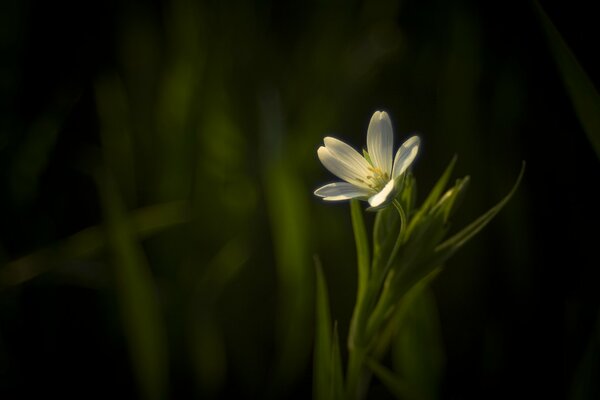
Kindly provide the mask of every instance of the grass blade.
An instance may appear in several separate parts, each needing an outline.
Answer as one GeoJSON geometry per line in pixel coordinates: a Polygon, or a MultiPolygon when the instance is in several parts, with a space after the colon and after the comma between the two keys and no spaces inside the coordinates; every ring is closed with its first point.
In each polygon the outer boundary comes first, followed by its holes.
{"type": "Polygon", "coordinates": [[[167,355],[166,336],[155,286],[142,249],[132,229],[125,218],[125,211],[115,183],[109,175],[99,174],[98,180],[106,226],[107,242],[113,256],[119,301],[126,334],[128,340],[133,364],[140,388],[142,398],[152,400],[165,399],[167,394],[167,355]]]}
{"type": "Polygon", "coordinates": [[[422,399],[423,397],[418,394],[415,389],[411,387],[405,382],[398,377],[391,371],[373,359],[367,359],[367,365],[372,372],[397,399],[408,400],[415,399],[422,399]]]}
{"type": "Polygon", "coordinates": [[[331,398],[335,400],[342,400],[344,388],[343,371],[341,357],[337,322],[335,322],[333,330],[331,360],[331,387],[332,393],[331,398]]]}
{"type": "Polygon", "coordinates": [[[422,211],[426,212],[430,209],[437,203],[443,192],[450,178],[458,158],[455,154],[443,173],[430,192],[428,196],[421,207],[422,211]]]}
{"type": "MultiPolygon", "coordinates": [[[[67,262],[87,259],[95,255],[106,247],[106,237],[103,226],[92,226],[76,233],[55,244],[10,262],[0,270],[0,288],[22,284],[67,262]]],[[[188,222],[189,207],[187,203],[182,201],[177,201],[145,207],[133,211],[127,216],[128,222],[135,235],[142,239],[169,228],[188,222]]]]}
{"type": "Polygon", "coordinates": [[[436,247],[436,252],[447,252],[447,257],[463,245],[491,221],[513,196],[521,181],[525,170],[525,165],[524,161],[521,170],[515,183],[509,193],[498,203],[488,211],[462,230],[436,247]]]}
{"type": "Polygon", "coordinates": [[[310,220],[306,198],[308,192],[286,162],[280,160],[272,162],[266,171],[268,208],[274,242],[280,299],[278,330],[279,358],[276,362],[273,391],[284,390],[298,375],[309,362],[311,335],[306,327],[310,325],[313,305],[313,280],[310,266],[309,235],[308,221],[310,220]]]}
{"type": "Polygon", "coordinates": [[[544,31],[547,37],[550,49],[557,65],[577,116],[582,126],[597,154],[600,158],[600,96],[593,83],[580,64],[548,16],[538,2],[534,1],[535,7],[544,31]]]}
{"type": "Polygon", "coordinates": [[[333,347],[331,335],[332,329],[328,293],[327,287],[321,264],[319,259],[315,256],[316,284],[315,321],[315,337],[313,361],[313,400],[331,400],[333,373],[333,364],[331,360],[333,347]]]}
{"type": "Polygon", "coordinates": [[[429,399],[438,398],[444,364],[444,353],[437,307],[432,291],[427,284],[417,284],[406,296],[401,307],[397,333],[393,343],[392,355],[394,367],[399,375],[429,399]]]}
{"type": "Polygon", "coordinates": [[[358,200],[352,200],[350,204],[351,208],[351,216],[357,252],[358,276],[357,303],[362,301],[368,283],[369,275],[370,256],[369,245],[364,222],[362,211],[358,200]]]}
{"type": "Polygon", "coordinates": [[[410,235],[422,217],[428,213],[430,209],[434,207],[439,200],[445,188],[454,169],[458,157],[454,155],[449,164],[430,192],[426,199],[415,215],[411,220],[408,228],[407,235],[410,235]]]}

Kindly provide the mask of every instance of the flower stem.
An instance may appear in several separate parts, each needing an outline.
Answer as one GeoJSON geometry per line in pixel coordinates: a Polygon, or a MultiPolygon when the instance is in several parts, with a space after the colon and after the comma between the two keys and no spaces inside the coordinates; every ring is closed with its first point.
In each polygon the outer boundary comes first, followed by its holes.
{"type": "Polygon", "coordinates": [[[362,347],[355,347],[350,351],[349,356],[346,385],[346,399],[351,400],[361,400],[366,396],[370,375],[365,367],[367,353],[367,349],[362,347]]]}
{"type": "MultiPolygon", "coordinates": [[[[393,204],[397,210],[399,214],[401,221],[401,225],[399,234],[398,239],[396,243],[398,245],[393,249],[397,251],[396,247],[403,243],[406,236],[407,226],[407,217],[405,212],[398,199],[394,199],[393,204]]],[[[391,254],[390,260],[392,260],[395,254],[391,254]]]]}
{"type": "Polygon", "coordinates": [[[406,237],[407,220],[406,215],[399,201],[395,199],[393,203],[399,214],[401,220],[401,224],[397,239],[384,269],[378,273],[368,277],[369,281],[361,296],[357,296],[357,300],[351,322],[348,340],[349,357],[346,376],[346,395],[349,400],[360,400],[365,396],[370,374],[365,367],[373,332],[367,330],[370,313],[376,309],[378,318],[382,318],[381,313],[381,307],[382,296],[386,298],[384,291],[384,284],[389,271],[398,252],[406,237]]]}

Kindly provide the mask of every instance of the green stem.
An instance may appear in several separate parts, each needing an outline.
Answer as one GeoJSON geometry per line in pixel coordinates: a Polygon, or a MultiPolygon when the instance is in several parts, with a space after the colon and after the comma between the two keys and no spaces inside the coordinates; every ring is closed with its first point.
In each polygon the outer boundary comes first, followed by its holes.
{"type": "Polygon", "coordinates": [[[389,257],[382,274],[378,276],[377,292],[380,294],[377,302],[370,316],[367,321],[365,333],[365,337],[370,338],[374,336],[376,330],[372,328],[381,326],[384,318],[388,309],[388,295],[387,287],[385,283],[389,276],[389,272],[400,248],[406,241],[407,223],[408,221],[405,213],[400,203],[397,199],[393,199],[393,204],[397,210],[401,220],[401,224],[399,233],[393,249],[389,257]]]}
{"type": "Polygon", "coordinates": [[[354,351],[349,354],[349,358],[346,390],[345,397],[348,400],[361,400],[365,399],[367,394],[371,375],[371,371],[367,367],[368,351],[370,350],[366,348],[355,348],[354,351]]]}
{"type": "Polygon", "coordinates": [[[401,224],[397,239],[391,252],[385,267],[382,271],[374,276],[370,277],[367,287],[362,296],[358,296],[351,322],[348,340],[349,358],[346,377],[347,387],[347,398],[353,400],[362,399],[365,395],[369,377],[369,372],[365,365],[365,362],[369,347],[370,335],[366,328],[368,324],[370,311],[375,307],[376,311],[380,312],[382,297],[386,297],[383,289],[386,277],[401,246],[405,241],[406,236],[407,220],[406,215],[399,201],[395,199],[393,203],[399,214],[401,220],[401,224]]]}
{"type": "Polygon", "coordinates": [[[394,199],[393,203],[399,214],[401,220],[401,224],[399,233],[391,253],[389,257],[385,267],[383,271],[377,278],[377,291],[380,292],[385,282],[385,280],[392,265],[402,244],[404,244],[406,236],[405,234],[407,226],[407,220],[406,215],[402,207],[397,199],[394,199]]]}
{"type": "MultiPolygon", "coordinates": [[[[407,227],[407,218],[405,212],[400,203],[397,199],[393,199],[393,204],[397,210],[399,214],[401,221],[401,225],[399,235],[396,244],[397,245],[404,243],[406,235],[407,227]]],[[[389,263],[393,258],[394,254],[391,255],[389,263]]],[[[394,250],[398,251],[395,246],[394,250]]]]}

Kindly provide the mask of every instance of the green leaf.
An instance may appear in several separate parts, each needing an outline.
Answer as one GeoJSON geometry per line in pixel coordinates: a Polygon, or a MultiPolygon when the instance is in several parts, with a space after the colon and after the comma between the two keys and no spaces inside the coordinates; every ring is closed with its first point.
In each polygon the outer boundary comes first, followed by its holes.
{"type": "Polygon", "coordinates": [[[444,257],[447,258],[463,245],[486,226],[510,200],[516,191],[523,177],[525,169],[525,162],[523,162],[522,167],[515,183],[509,193],[498,203],[488,211],[462,230],[436,247],[436,253],[444,253],[444,257]]]}
{"type": "Polygon", "coordinates": [[[399,301],[397,305],[393,307],[393,313],[387,322],[387,323],[374,340],[372,354],[375,359],[380,359],[387,354],[387,352],[400,326],[400,321],[404,318],[406,311],[410,309],[411,302],[418,294],[422,290],[426,289],[432,280],[437,276],[441,269],[438,268],[414,284],[408,293],[399,301]]]}
{"type": "Polygon", "coordinates": [[[423,217],[420,222],[414,229],[411,235],[407,240],[398,255],[394,263],[394,267],[398,272],[396,280],[400,279],[403,275],[410,271],[430,255],[434,251],[435,247],[442,239],[447,234],[448,226],[444,221],[443,214],[437,213],[433,213],[423,217]]]}
{"type": "Polygon", "coordinates": [[[421,399],[423,398],[415,389],[395,375],[394,373],[373,359],[369,359],[365,362],[369,368],[374,374],[396,398],[404,400],[421,399]]]}
{"type": "Polygon", "coordinates": [[[388,207],[377,212],[375,219],[373,231],[373,245],[374,249],[373,266],[373,273],[376,274],[380,270],[384,268],[394,245],[400,230],[400,220],[398,212],[392,207],[388,207]]]}
{"type": "Polygon", "coordinates": [[[483,228],[506,204],[514,194],[522,179],[525,168],[524,162],[520,173],[511,191],[495,206],[471,224],[453,236],[437,246],[436,245],[446,233],[447,229],[442,213],[433,213],[428,215],[417,224],[414,232],[400,251],[396,261],[395,274],[389,276],[384,287],[386,298],[382,297],[370,317],[367,334],[373,334],[379,327],[390,306],[394,304],[416,284],[440,267],[456,251],[483,228]]]}
{"type": "Polygon", "coordinates": [[[454,169],[458,157],[454,155],[449,164],[437,182],[432,189],[424,202],[410,222],[408,229],[408,234],[409,236],[419,222],[438,202],[445,188],[454,169]]]}
{"type": "Polygon", "coordinates": [[[588,138],[600,158],[600,96],[593,83],[572,52],[552,22],[538,2],[536,0],[534,3],[543,28],[548,40],[549,45],[578,118],[588,138]]]}
{"type": "Polygon", "coordinates": [[[413,210],[416,200],[416,180],[410,172],[404,175],[403,182],[400,188],[399,195],[399,200],[408,217],[412,214],[413,210]]]}
{"type": "Polygon", "coordinates": [[[455,186],[446,192],[435,206],[433,212],[438,212],[442,214],[444,218],[444,222],[447,222],[449,218],[458,207],[462,201],[467,188],[470,181],[470,177],[466,176],[465,178],[459,179],[456,182],[455,186]]]}
{"type": "Polygon", "coordinates": [[[437,203],[445,188],[453,171],[458,158],[457,155],[454,155],[442,175],[432,189],[420,209],[426,212],[430,209],[437,203]]]}
{"type": "Polygon", "coordinates": [[[195,374],[194,380],[199,390],[200,397],[215,398],[226,382],[227,364],[227,349],[223,332],[217,320],[217,302],[221,296],[223,291],[239,274],[249,259],[251,248],[245,236],[234,238],[227,242],[207,264],[200,278],[195,283],[190,301],[191,305],[188,328],[193,333],[189,337],[190,350],[189,354],[195,374]]]}
{"type": "Polygon", "coordinates": [[[403,379],[413,387],[418,388],[419,392],[429,399],[434,399],[438,397],[445,360],[439,317],[434,295],[426,283],[420,283],[408,292],[401,303],[399,313],[398,330],[392,348],[392,358],[395,370],[403,379]]]}
{"type": "Polygon", "coordinates": [[[357,296],[351,320],[348,338],[348,342],[351,347],[356,345],[356,341],[361,339],[362,329],[361,325],[372,300],[368,296],[368,287],[370,284],[370,265],[369,246],[360,205],[357,200],[351,200],[351,214],[357,252],[358,275],[357,290],[357,296]]]}
{"type": "Polygon", "coordinates": [[[266,190],[266,198],[275,251],[278,283],[279,302],[278,319],[278,347],[273,390],[282,390],[294,380],[310,361],[311,332],[305,328],[311,323],[313,304],[313,279],[310,259],[308,193],[292,166],[284,160],[274,160],[265,168],[266,190]]]}
{"type": "Polygon", "coordinates": [[[368,283],[369,277],[370,262],[369,247],[362,211],[358,200],[351,200],[350,204],[351,208],[351,215],[357,253],[358,275],[358,284],[357,303],[362,301],[368,283]]]}
{"type": "Polygon", "coordinates": [[[240,237],[236,237],[227,242],[208,263],[205,268],[202,278],[199,280],[195,289],[197,293],[201,293],[205,302],[214,303],[223,290],[240,272],[250,257],[251,250],[246,238],[240,237]]]}
{"type": "MultiPolygon", "coordinates": [[[[396,268],[391,271],[387,278],[381,295],[367,322],[367,331],[365,335],[368,339],[372,354],[377,360],[385,355],[401,323],[400,322],[405,316],[414,297],[436,277],[440,270],[436,265],[424,263],[422,255],[417,255],[412,263],[400,269],[396,268]]],[[[417,382],[410,382],[412,388],[417,388],[417,382]]],[[[417,397],[423,398],[426,390],[417,397]]],[[[429,251],[422,251],[426,254],[432,251],[431,245],[429,251]]],[[[440,220],[440,218],[430,218],[430,220],[440,220]]],[[[435,370],[428,373],[434,374],[435,370]]],[[[431,350],[435,352],[436,348],[431,350]]]]}
{"type": "Polygon", "coordinates": [[[143,399],[166,399],[168,376],[166,334],[162,318],[155,285],[142,248],[126,218],[125,210],[115,182],[108,173],[98,173],[98,183],[106,225],[107,242],[114,260],[114,271],[123,321],[133,364],[143,399]]]}
{"type": "Polygon", "coordinates": [[[329,400],[331,397],[334,374],[332,359],[333,347],[331,335],[332,329],[329,303],[327,287],[321,264],[319,259],[315,256],[316,284],[315,321],[315,334],[313,364],[313,399],[318,400],[329,400]]]}
{"type": "Polygon", "coordinates": [[[331,360],[332,382],[331,381],[332,393],[331,399],[341,400],[343,397],[344,388],[343,373],[340,349],[339,340],[337,320],[334,324],[333,333],[333,338],[331,360]]]}
{"type": "MultiPolygon", "coordinates": [[[[6,286],[19,285],[43,273],[68,262],[87,259],[99,253],[106,245],[106,237],[103,226],[92,226],[76,233],[51,246],[39,250],[33,253],[10,262],[0,270],[0,287],[6,286]]],[[[132,211],[127,217],[127,221],[136,236],[142,239],[172,227],[185,223],[189,221],[189,205],[185,202],[176,201],[168,203],[153,205],[132,211]]]]}

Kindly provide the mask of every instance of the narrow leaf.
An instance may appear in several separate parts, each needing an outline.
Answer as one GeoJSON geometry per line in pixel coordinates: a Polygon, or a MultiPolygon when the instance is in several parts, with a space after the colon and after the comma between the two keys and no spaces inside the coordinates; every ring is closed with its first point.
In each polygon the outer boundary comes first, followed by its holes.
{"type": "Polygon", "coordinates": [[[391,371],[373,359],[368,359],[366,363],[369,368],[375,375],[397,399],[407,400],[416,399],[420,399],[423,397],[418,394],[416,390],[398,377],[391,371]]]}
{"type": "Polygon", "coordinates": [[[509,193],[497,204],[488,211],[462,230],[436,247],[436,252],[440,253],[444,252],[448,253],[447,257],[463,245],[491,221],[513,196],[521,181],[525,170],[525,162],[523,162],[522,168],[516,181],[509,193]]]}
{"type": "Polygon", "coordinates": [[[142,248],[127,220],[124,207],[115,182],[108,174],[98,174],[99,189],[106,225],[107,241],[114,259],[114,270],[122,317],[134,367],[143,399],[165,399],[167,392],[167,357],[166,334],[158,301],[156,288],[142,248]]]}
{"type": "Polygon", "coordinates": [[[402,186],[401,186],[399,195],[401,204],[405,211],[407,215],[411,215],[416,201],[416,180],[411,173],[407,173],[404,177],[402,186]]]}
{"type": "Polygon", "coordinates": [[[464,197],[467,188],[470,181],[470,177],[466,176],[465,178],[459,179],[456,182],[455,186],[448,190],[442,197],[439,201],[434,208],[434,212],[438,212],[442,213],[444,218],[444,222],[447,222],[452,213],[457,209],[461,202],[464,197]]]}
{"type": "MultiPolygon", "coordinates": [[[[50,246],[10,262],[0,270],[0,287],[6,286],[19,285],[43,273],[68,262],[87,259],[99,253],[106,245],[106,237],[103,226],[93,226],[82,230],[50,246]]],[[[136,236],[142,239],[174,226],[185,223],[189,220],[188,213],[189,207],[186,202],[172,202],[145,207],[132,211],[127,217],[128,223],[136,236]]]]}
{"type": "Polygon", "coordinates": [[[433,281],[440,271],[440,269],[435,269],[435,270],[419,280],[411,288],[401,299],[397,301],[397,306],[394,307],[393,314],[388,320],[386,325],[381,330],[379,335],[375,338],[372,353],[375,359],[380,359],[385,355],[397,333],[401,322],[408,310],[410,310],[413,299],[417,297],[421,291],[427,288],[429,284],[433,281]]]}
{"type": "Polygon", "coordinates": [[[357,303],[361,302],[364,296],[369,277],[369,266],[370,262],[369,247],[363,216],[359,202],[356,200],[352,200],[350,204],[351,208],[351,215],[357,253],[358,275],[358,284],[357,303]]]}
{"type": "Polygon", "coordinates": [[[275,391],[281,390],[292,382],[310,362],[310,348],[312,333],[306,329],[312,319],[313,301],[313,278],[311,269],[309,237],[309,216],[307,192],[293,167],[283,160],[274,160],[265,168],[266,196],[268,210],[275,250],[279,297],[277,334],[278,346],[276,365],[274,369],[273,386],[275,391]]]}
{"type": "Polygon", "coordinates": [[[439,317],[434,295],[428,285],[418,283],[404,298],[399,311],[400,315],[397,334],[392,347],[392,354],[395,371],[408,383],[415,387],[429,399],[437,398],[440,387],[444,362],[444,353],[441,334],[439,317]]]}
{"type": "Polygon", "coordinates": [[[374,250],[373,265],[373,273],[376,274],[378,269],[383,268],[394,245],[400,229],[400,218],[398,212],[392,207],[388,207],[376,213],[373,231],[373,246],[374,250]]]}
{"type": "Polygon", "coordinates": [[[343,397],[344,386],[342,362],[341,357],[339,341],[338,329],[337,320],[334,325],[333,332],[333,338],[331,360],[332,381],[331,384],[332,394],[331,398],[335,400],[341,400],[343,397]]]}
{"type": "Polygon", "coordinates": [[[454,155],[449,164],[437,182],[432,189],[424,202],[410,222],[407,234],[410,235],[415,227],[419,222],[439,200],[445,188],[454,169],[458,157],[454,155]]]}
{"type": "Polygon", "coordinates": [[[572,52],[548,16],[536,0],[534,3],[549,43],[550,48],[578,118],[582,126],[597,154],[600,158],[600,96],[593,83],[572,52]]]}
{"type": "Polygon", "coordinates": [[[315,256],[316,284],[315,323],[315,336],[313,362],[313,399],[318,400],[330,400],[332,391],[333,365],[331,361],[332,355],[331,321],[328,294],[327,287],[321,264],[319,259],[315,256]]]}
{"type": "Polygon", "coordinates": [[[438,201],[444,190],[454,169],[458,157],[455,154],[446,168],[442,175],[432,189],[423,204],[421,208],[425,212],[432,208],[438,201]]]}

